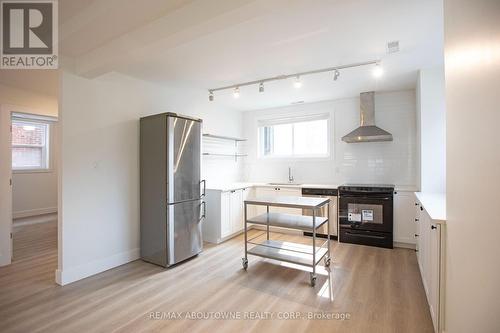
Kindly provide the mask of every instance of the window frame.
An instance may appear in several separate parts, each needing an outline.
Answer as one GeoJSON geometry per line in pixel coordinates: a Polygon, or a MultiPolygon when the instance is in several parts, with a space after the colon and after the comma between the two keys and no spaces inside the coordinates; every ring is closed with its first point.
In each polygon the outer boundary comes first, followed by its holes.
{"type": "Polygon", "coordinates": [[[293,114],[287,114],[278,116],[262,118],[257,120],[257,158],[263,160],[300,160],[321,161],[332,160],[333,157],[331,140],[332,136],[331,117],[331,112],[324,112],[322,113],[317,113],[311,114],[307,113],[293,114]],[[279,124],[289,124],[312,121],[316,120],[326,120],[327,128],[326,130],[327,140],[326,154],[293,154],[295,142],[294,141],[295,132],[292,126],[292,155],[265,155],[263,152],[263,144],[261,134],[261,128],[265,128],[267,126],[271,126],[279,124]]]}
{"type": "MultiPolygon", "coordinates": [[[[52,172],[52,153],[51,149],[52,141],[52,134],[51,121],[41,119],[42,117],[33,116],[32,118],[27,115],[20,116],[13,114],[11,118],[11,126],[16,122],[25,124],[30,125],[42,125],[46,126],[45,139],[45,145],[25,144],[15,144],[11,142],[11,155],[12,153],[13,148],[32,147],[42,147],[42,160],[46,166],[38,167],[13,167],[13,161],[12,155],[11,157],[11,167],[12,173],[39,173],[52,172]]],[[[11,133],[12,136],[12,130],[11,133]]]]}

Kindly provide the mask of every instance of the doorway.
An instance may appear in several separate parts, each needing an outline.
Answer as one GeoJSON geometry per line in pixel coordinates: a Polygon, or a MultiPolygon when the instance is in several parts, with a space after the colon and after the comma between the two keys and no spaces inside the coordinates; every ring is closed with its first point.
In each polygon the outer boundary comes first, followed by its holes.
{"type": "Polygon", "coordinates": [[[40,111],[19,106],[1,105],[2,112],[0,124],[2,131],[0,148],[2,159],[0,170],[2,180],[8,180],[8,187],[4,185],[1,189],[2,197],[2,212],[0,216],[0,228],[2,232],[0,243],[0,265],[6,265],[44,255],[57,257],[57,218],[58,182],[57,169],[58,153],[56,144],[58,127],[57,118],[40,111]]]}

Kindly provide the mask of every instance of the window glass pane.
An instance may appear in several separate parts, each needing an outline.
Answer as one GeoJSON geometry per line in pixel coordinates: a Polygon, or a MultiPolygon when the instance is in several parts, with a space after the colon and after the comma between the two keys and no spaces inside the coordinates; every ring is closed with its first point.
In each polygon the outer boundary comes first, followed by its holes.
{"type": "Polygon", "coordinates": [[[12,121],[12,145],[22,145],[26,144],[33,145],[39,145],[37,146],[45,145],[46,132],[47,124],[34,123],[30,122],[16,121],[12,121]]]}
{"type": "Polygon", "coordinates": [[[273,154],[282,156],[285,155],[292,155],[292,134],[293,124],[283,124],[281,125],[277,125],[273,126],[273,140],[272,138],[273,146],[273,154]]]}
{"type": "Polygon", "coordinates": [[[42,159],[42,147],[12,147],[12,166],[14,169],[27,168],[31,168],[38,169],[44,167],[42,159]]]}
{"type": "Polygon", "coordinates": [[[12,119],[12,169],[44,169],[48,168],[48,137],[49,125],[46,123],[28,120],[24,120],[12,119]]]}
{"type": "Polygon", "coordinates": [[[259,128],[260,144],[260,150],[262,155],[267,156],[291,157],[295,156],[302,157],[329,156],[328,143],[329,138],[328,127],[328,115],[312,115],[309,120],[304,120],[305,116],[271,120],[263,120],[259,128]]]}
{"type": "Polygon", "coordinates": [[[316,121],[302,122],[294,124],[294,155],[327,155],[328,142],[327,127],[327,120],[318,120],[316,121]]]}

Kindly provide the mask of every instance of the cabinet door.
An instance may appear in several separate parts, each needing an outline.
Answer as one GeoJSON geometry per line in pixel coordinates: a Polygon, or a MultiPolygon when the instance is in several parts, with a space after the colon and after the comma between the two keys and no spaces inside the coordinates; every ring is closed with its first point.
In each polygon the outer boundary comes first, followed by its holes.
{"type": "Polygon", "coordinates": [[[438,326],[439,316],[439,300],[440,278],[440,234],[441,230],[440,225],[432,223],[430,225],[429,249],[428,274],[429,279],[428,284],[428,298],[432,320],[436,331],[438,326]]]}
{"type": "MultiPolygon", "coordinates": [[[[273,197],[277,195],[276,192],[275,188],[271,187],[259,187],[255,189],[256,195],[258,197],[273,197]]],[[[253,211],[256,215],[258,215],[266,213],[266,207],[264,206],[259,205],[255,205],[253,211]]],[[[270,207],[270,211],[273,212],[275,207],[270,207]]]]}
{"type": "Polygon", "coordinates": [[[420,215],[420,228],[419,238],[420,244],[419,248],[421,259],[421,272],[425,291],[428,296],[429,293],[429,288],[430,274],[429,269],[430,247],[430,231],[431,221],[429,215],[423,210],[420,215]]]}
{"type": "Polygon", "coordinates": [[[243,229],[243,217],[242,194],[242,190],[230,191],[230,211],[231,229],[231,233],[237,232],[243,229]]]}
{"type": "MultiPolygon", "coordinates": [[[[246,200],[253,197],[254,195],[254,190],[251,188],[246,188],[242,189],[242,209],[244,209],[244,202],[246,200]]],[[[251,218],[255,216],[256,215],[255,210],[256,205],[248,205],[247,208],[247,218],[251,218]]],[[[243,211],[243,222],[244,224],[244,210],[243,211]]],[[[243,224],[242,226],[243,229],[243,224]]]]}
{"type": "Polygon", "coordinates": [[[414,211],[414,196],[412,192],[402,192],[398,191],[394,193],[394,241],[404,243],[411,244],[415,244],[415,238],[414,234],[416,233],[414,211]]]}
{"type": "Polygon", "coordinates": [[[221,226],[221,238],[223,238],[231,234],[232,227],[231,222],[231,211],[230,192],[222,192],[221,195],[221,222],[220,220],[221,226]]]}
{"type": "Polygon", "coordinates": [[[420,247],[421,249],[421,243],[419,235],[421,231],[421,216],[420,211],[421,213],[421,206],[420,204],[417,200],[415,203],[415,215],[414,213],[415,221],[415,230],[416,228],[415,235],[416,249],[417,259],[420,269],[421,270],[422,270],[421,266],[422,262],[421,261],[422,257],[421,256],[421,252],[420,247]]]}
{"type": "MultiPolygon", "coordinates": [[[[278,196],[301,196],[302,194],[301,189],[277,187],[275,191],[277,197],[278,196]]],[[[282,213],[293,214],[298,215],[302,215],[302,209],[290,208],[276,207],[272,207],[271,211],[282,213]]]]}

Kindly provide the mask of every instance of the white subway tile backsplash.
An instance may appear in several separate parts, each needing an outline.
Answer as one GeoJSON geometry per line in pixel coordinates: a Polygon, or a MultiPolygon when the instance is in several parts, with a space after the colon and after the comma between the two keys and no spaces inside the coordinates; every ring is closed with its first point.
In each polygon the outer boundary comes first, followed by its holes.
{"type": "Polygon", "coordinates": [[[414,90],[392,92],[376,93],[375,101],[376,109],[375,117],[377,125],[393,134],[394,141],[390,142],[349,144],[341,141],[341,137],[348,133],[359,125],[359,98],[353,98],[300,105],[288,107],[244,112],[244,134],[249,140],[246,144],[246,150],[249,155],[244,162],[243,180],[252,181],[278,181],[286,179],[288,167],[292,167],[295,181],[306,183],[339,183],[350,182],[373,183],[389,183],[400,185],[416,186],[417,165],[416,158],[416,99],[414,90]],[[305,113],[330,112],[332,121],[332,157],[328,159],[317,160],[297,159],[283,159],[265,160],[257,158],[257,122],[258,118],[295,113],[305,113]]]}

